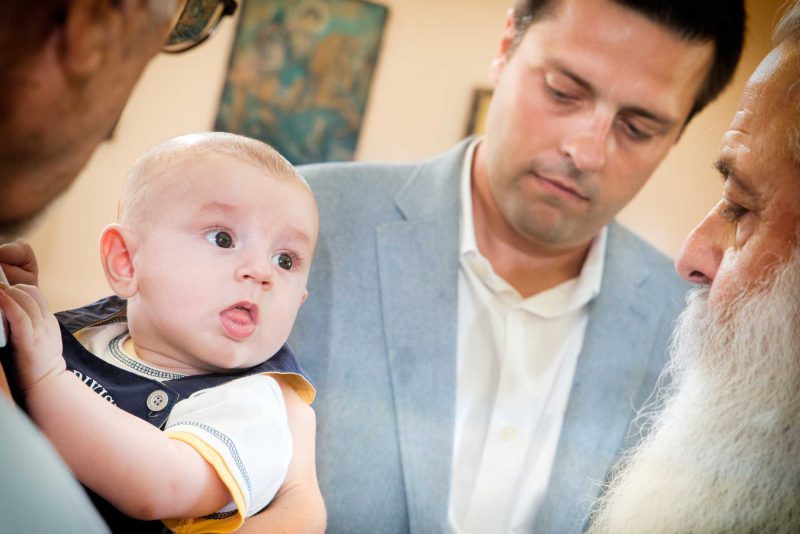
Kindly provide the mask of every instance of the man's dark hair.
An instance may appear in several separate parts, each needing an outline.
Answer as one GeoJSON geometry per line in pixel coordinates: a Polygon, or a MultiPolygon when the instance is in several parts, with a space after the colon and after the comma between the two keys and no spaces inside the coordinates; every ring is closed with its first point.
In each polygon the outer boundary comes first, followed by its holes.
{"type": "MultiPolygon", "coordinates": [[[[674,32],[683,39],[700,42],[712,42],[714,46],[714,61],[698,94],[687,118],[687,122],[720,94],[732,78],[742,52],[744,38],[745,16],[744,0],[609,0],[612,2],[637,12],[674,32]]],[[[514,47],[520,43],[531,24],[555,13],[561,0],[515,0],[514,12],[515,35],[514,47]]]]}

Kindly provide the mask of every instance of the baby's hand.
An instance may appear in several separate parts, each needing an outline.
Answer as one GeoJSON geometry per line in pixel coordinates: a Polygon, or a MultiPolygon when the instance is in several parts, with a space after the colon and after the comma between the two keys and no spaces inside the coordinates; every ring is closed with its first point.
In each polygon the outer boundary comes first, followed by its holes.
{"type": "Polygon", "coordinates": [[[33,385],[49,376],[58,374],[67,368],[62,355],[62,345],[59,325],[54,315],[49,312],[43,295],[37,287],[26,285],[7,286],[3,284],[0,288],[0,306],[9,324],[14,355],[17,365],[19,385],[23,391],[30,389],[33,385]]]}
{"type": "Polygon", "coordinates": [[[0,265],[9,281],[10,285],[19,284],[38,285],[38,265],[32,247],[24,240],[18,239],[12,242],[0,244],[0,265]]]}

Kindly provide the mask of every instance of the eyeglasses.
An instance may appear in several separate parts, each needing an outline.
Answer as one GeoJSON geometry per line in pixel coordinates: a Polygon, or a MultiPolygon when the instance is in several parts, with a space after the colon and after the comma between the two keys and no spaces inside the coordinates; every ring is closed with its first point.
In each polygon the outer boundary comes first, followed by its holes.
{"type": "Polygon", "coordinates": [[[223,17],[233,15],[237,8],[237,0],[179,0],[180,7],[173,21],[172,28],[166,42],[162,46],[162,51],[170,53],[178,53],[186,51],[200,44],[213,34],[223,17]]]}

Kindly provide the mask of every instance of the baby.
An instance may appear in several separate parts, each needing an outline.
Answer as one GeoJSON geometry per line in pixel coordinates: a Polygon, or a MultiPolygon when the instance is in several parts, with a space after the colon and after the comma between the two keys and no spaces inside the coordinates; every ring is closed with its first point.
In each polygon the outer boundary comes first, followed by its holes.
{"type": "Polygon", "coordinates": [[[209,133],[184,136],[165,142],[141,157],[129,172],[120,203],[118,223],[104,228],[99,249],[107,280],[117,296],[53,317],[36,286],[2,286],[0,305],[9,322],[19,389],[27,409],[89,492],[113,531],[160,531],[164,525],[176,532],[230,532],[269,503],[283,482],[293,449],[281,387],[291,387],[309,404],[316,392],[284,344],[307,293],[306,284],[318,233],[318,215],[313,197],[304,180],[283,157],[262,142],[231,134],[209,133]]]}

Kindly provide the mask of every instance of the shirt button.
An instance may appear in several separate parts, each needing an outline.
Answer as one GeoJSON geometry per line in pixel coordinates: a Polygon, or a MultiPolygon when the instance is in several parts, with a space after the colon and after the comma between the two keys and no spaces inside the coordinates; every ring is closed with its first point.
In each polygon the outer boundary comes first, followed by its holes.
{"type": "Polygon", "coordinates": [[[147,398],[146,403],[149,410],[156,412],[163,410],[167,406],[169,398],[166,392],[162,390],[156,390],[151,392],[147,398]]]}

